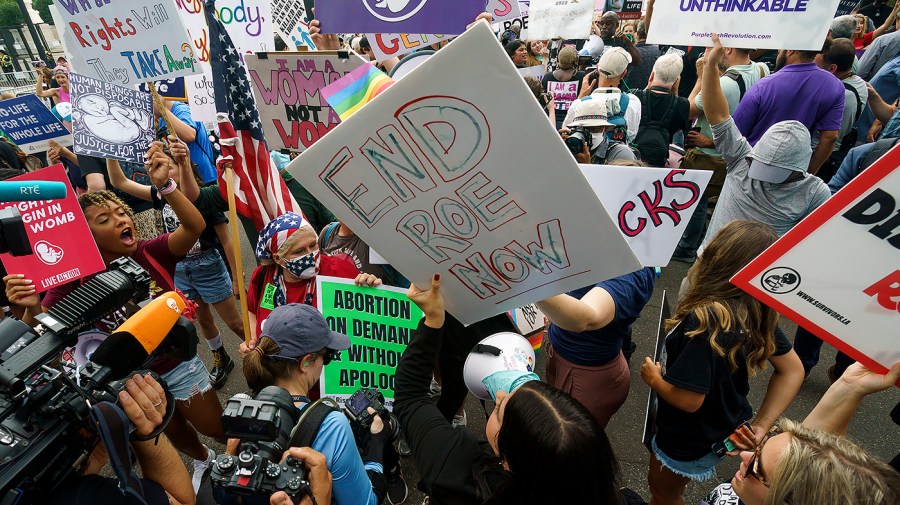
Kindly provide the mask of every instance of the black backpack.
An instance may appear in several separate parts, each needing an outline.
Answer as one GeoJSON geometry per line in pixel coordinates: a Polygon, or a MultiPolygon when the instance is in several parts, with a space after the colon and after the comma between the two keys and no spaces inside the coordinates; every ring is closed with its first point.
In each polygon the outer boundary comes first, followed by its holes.
{"type": "Polygon", "coordinates": [[[640,152],[642,161],[652,167],[664,167],[669,157],[669,147],[671,136],[669,129],[671,119],[676,107],[678,97],[674,93],[668,92],[665,111],[660,118],[654,119],[649,104],[649,90],[638,90],[633,92],[641,102],[642,112],[640,125],[637,134],[632,142],[640,152]]]}

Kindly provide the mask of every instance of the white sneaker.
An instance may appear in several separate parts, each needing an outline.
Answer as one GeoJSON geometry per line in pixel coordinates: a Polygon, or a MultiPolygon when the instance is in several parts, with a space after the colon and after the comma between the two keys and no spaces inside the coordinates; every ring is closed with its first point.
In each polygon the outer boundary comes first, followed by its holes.
{"type": "Polygon", "coordinates": [[[429,397],[434,398],[440,396],[442,388],[440,384],[439,384],[433,377],[430,384],[429,393],[429,397]]]}
{"type": "Polygon", "coordinates": [[[216,458],[216,453],[204,445],[208,452],[208,458],[205,460],[193,460],[193,471],[192,484],[196,495],[199,491],[204,475],[216,458]]]}
{"type": "Polygon", "coordinates": [[[462,415],[455,415],[452,421],[453,428],[463,426],[463,427],[467,425],[467,418],[466,413],[464,410],[462,415]]]}

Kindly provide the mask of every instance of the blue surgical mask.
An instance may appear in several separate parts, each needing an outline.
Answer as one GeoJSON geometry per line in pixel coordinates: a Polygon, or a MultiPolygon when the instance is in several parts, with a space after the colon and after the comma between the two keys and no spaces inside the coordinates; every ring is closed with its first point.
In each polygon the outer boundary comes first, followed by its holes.
{"type": "Polygon", "coordinates": [[[317,250],[305,255],[285,261],[285,267],[290,273],[299,278],[304,279],[311,279],[318,273],[319,265],[319,251],[317,250]]]}

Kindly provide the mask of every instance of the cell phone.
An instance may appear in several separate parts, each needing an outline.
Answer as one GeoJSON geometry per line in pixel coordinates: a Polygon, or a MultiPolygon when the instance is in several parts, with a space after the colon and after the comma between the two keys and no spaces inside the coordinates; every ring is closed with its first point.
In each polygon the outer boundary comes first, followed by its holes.
{"type": "Polygon", "coordinates": [[[701,132],[702,128],[698,126],[694,126],[696,127],[692,127],[690,131],[695,132],[701,132]]]}
{"type": "Polygon", "coordinates": [[[753,440],[754,436],[752,428],[749,423],[745,421],[735,429],[736,430],[723,441],[714,443],[711,448],[714,454],[718,457],[724,457],[729,452],[736,450],[741,442],[738,433],[751,440],[753,440]]]}
{"type": "Polygon", "coordinates": [[[34,68],[39,68],[45,65],[46,64],[42,61],[38,60],[35,60],[31,62],[34,68]]]}

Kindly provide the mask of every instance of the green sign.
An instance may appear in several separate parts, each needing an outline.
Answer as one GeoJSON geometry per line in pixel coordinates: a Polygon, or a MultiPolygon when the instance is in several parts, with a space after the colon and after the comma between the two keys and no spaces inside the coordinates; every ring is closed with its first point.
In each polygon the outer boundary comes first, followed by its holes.
{"type": "Polygon", "coordinates": [[[392,407],[394,394],[394,379],[397,365],[423,315],[420,309],[406,297],[404,289],[388,287],[371,288],[355,286],[352,280],[329,277],[317,276],[318,301],[320,310],[332,330],[347,335],[351,342],[351,348],[341,352],[341,360],[333,362],[323,369],[321,389],[323,395],[333,397],[340,403],[361,388],[375,388],[383,393],[388,407],[392,407]]]}

